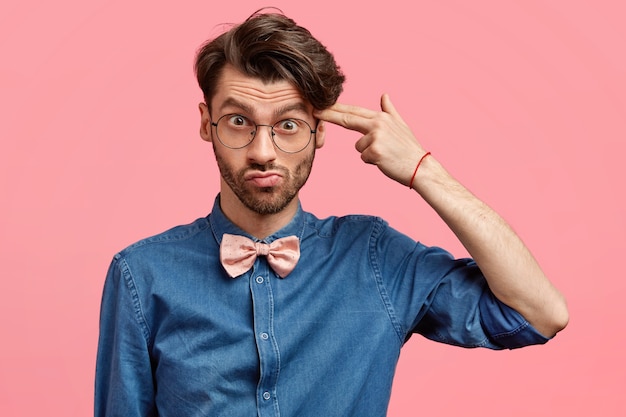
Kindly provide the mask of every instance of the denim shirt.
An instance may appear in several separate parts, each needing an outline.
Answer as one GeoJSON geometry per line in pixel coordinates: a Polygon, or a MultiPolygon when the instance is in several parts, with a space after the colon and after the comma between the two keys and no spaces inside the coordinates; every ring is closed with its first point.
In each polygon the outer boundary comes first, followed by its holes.
{"type": "Polygon", "coordinates": [[[414,332],[436,341],[465,347],[512,348],[547,342],[522,316],[494,298],[476,264],[471,259],[455,259],[441,248],[427,247],[396,231],[380,218],[357,215],[320,219],[300,209],[289,224],[264,242],[295,234],[301,241],[301,258],[292,273],[282,280],[269,267],[265,257],[259,256],[250,272],[230,279],[219,262],[219,244],[224,233],[247,235],[226,218],[219,208],[219,195],[210,215],[132,245],[114,256],[105,282],[102,302],[96,375],[95,416],[160,416],[165,417],[248,416],[385,416],[400,349],[414,332]]]}

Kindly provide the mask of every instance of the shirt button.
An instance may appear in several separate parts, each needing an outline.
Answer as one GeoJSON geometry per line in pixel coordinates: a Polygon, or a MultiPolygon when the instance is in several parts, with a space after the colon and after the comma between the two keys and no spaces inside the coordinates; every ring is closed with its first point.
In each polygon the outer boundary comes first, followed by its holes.
{"type": "Polygon", "coordinates": [[[266,391],[266,392],[263,393],[263,397],[265,400],[269,400],[271,397],[270,393],[266,391]]]}
{"type": "Polygon", "coordinates": [[[256,281],[258,284],[262,284],[264,282],[264,278],[262,276],[258,276],[256,279],[256,281]]]}
{"type": "Polygon", "coordinates": [[[260,334],[260,335],[263,340],[267,340],[269,337],[268,333],[263,332],[263,333],[260,334]]]}

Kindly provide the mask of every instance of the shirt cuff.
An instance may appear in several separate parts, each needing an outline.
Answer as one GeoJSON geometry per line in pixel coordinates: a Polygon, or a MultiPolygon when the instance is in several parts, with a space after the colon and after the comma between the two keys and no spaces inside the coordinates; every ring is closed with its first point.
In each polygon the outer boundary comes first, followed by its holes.
{"type": "Polygon", "coordinates": [[[531,345],[544,344],[551,339],[540,334],[520,313],[498,300],[491,291],[487,291],[481,296],[480,305],[481,319],[484,330],[489,336],[493,343],[505,349],[513,349],[531,345]]]}

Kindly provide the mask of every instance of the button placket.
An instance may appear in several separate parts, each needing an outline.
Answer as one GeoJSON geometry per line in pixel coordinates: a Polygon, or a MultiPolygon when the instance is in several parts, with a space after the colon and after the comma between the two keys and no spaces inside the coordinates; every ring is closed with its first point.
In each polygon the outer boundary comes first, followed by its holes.
{"type": "Polygon", "coordinates": [[[255,263],[253,271],[249,278],[249,284],[252,295],[255,337],[259,359],[260,374],[257,389],[257,395],[259,396],[258,409],[259,416],[278,416],[278,406],[277,399],[273,393],[276,387],[280,361],[278,347],[274,339],[273,328],[274,304],[271,278],[273,273],[264,257],[258,257],[255,263]]]}

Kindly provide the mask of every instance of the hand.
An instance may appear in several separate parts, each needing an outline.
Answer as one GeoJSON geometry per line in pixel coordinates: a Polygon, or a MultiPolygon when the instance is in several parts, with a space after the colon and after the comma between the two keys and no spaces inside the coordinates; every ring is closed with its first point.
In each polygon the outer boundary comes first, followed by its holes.
{"type": "Polygon", "coordinates": [[[348,129],[360,132],[363,136],[356,142],[355,147],[361,154],[361,158],[364,162],[375,165],[388,177],[404,185],[408,185],[418,162],[425,152],[408,126],[394,107],[388,95],[384,93],[381,98],[381,111],[376,111],[356,106],[352,106],[338,103],[327,109],[315,112],[314,115],[321,120],[336,124],[348,129]]]}

